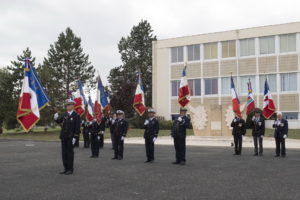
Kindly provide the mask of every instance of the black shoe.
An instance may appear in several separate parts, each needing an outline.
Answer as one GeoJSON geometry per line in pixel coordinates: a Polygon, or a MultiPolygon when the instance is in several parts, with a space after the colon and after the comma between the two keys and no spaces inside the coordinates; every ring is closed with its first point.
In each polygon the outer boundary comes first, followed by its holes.
{"type": "Polygon", "coordinates": [[[181,162],[175,161],[177,162],[172,162],[172,164],[179,164],[181,162]]]}
{"type": "Polygon", "coordinates": [[[154,159],[150,160],[150,163],[153,163],[154,161],[154,159]]]}
{"type": "Polygon", "coordinates": [[[258,153],[255,153],[254,156],[258,156],[258,153]]]}
{"type": "Polygon", "coordinates": [[[279,155],[275,155],[274,157],[281,157],[279,155]]]}
{"type": "Polygon", "coordinates": [[[113,157],[112,160],[117,160],[117,157],[113,157]]]}
{"type": "Polygon", "coordinates": [[[90,158],[94,158],[96,156],[93,155],[91,156],[90,157],[90,158]]]}
{"type": "Polygon", "coordinates": [[[231,155],[238,155],[238,153],[234,153],[231,155]]]}
{"type": "Polygon", "coordinates": [[[151,160],[149,159],[144,162],[147,163],[151,162],[151,160]]]}
{"type": "Polygon", "coordinates": [[[187,162],[183,161],[178,164],[182,165],[185,165],[186,163],[187,162]]]}
{"type": "Polygon", "coordinates": [[[287,156],[285,155],[281,155],[282,158],[285,158],[287,156]]]}
{"type": "Polygon", "coordinates": [[[59,174],[64,174],[68,171],[61,171],[63,172],[59,172],[59,174]]]}
{"type": "Polygon", "coordinates": [[[69,175],[73,174],[73,171],[67,171],[65,174],[65,175],[69,175]]]}
{"type": "Polygon", "coordinates": [[[123,160],[123,157],[119,157],[118,160],[123,160]]]}

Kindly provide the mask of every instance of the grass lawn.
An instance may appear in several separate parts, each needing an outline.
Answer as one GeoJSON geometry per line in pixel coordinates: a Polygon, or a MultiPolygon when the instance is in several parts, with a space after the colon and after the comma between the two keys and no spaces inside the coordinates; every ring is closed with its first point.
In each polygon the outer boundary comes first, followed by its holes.
{"type": "MultiPolygon", "coordinates": [[[[19,130],[14,130],[4,131],[4,133],[0,135],[0,139],[15,139],[30,140],[51,141],[59,141],[59,134],[60,128],[50,128],[46,134],[43,129],[44,128],[36,128],[33,133],[25,133],[19,130]]],[[[143,135],[144,130],[142,129],[129,129],[127,136],[128,137],[142,137],[143,135]]],[[[289,130],[289,138],[298,139],[300,139],[300,129],[295,129],[297,130],[289,130]]],[[[160,130],[159,135],[160,136],[169,136],[170,134],[170,130],[160,130]]],[[[273,137],[274,130],[272,129],[266,129],[266,134],[264,134],[268,137],[273,137]]],[[[193,135],[193,131],[190,129],[187,130],[187,135],[193,135]]],[[[105,138],[110,138],[110,135],[107,128],[107,130],[105,136],[105,138]]],[[[251,130],[247,130],[247,132],[246,136],[251,136],[251,130]]]]}

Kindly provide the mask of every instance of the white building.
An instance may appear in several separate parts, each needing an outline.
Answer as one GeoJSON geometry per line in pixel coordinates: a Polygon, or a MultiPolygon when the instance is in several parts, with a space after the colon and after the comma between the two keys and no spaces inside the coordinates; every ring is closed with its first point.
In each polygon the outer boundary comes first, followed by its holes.
{"type": "Polygon", "coordinates": [[[230,84],[230,78],[231,72],[235,79],[235,83],[238,94],[242,103],[246,103],[247,93],[247,80],[251,79],[256,106],[262,108],[265,76],[267,76],[272,95],[277,109],[283,112],[284,117],[296,122],[290,126],[299,125],[300,113],[300,103],[299,99],[300,91],[300,22],[292,23],[251,28],[190,36],[160,40],[153,42],[153,106],[157,111],[157,115],[162,116],[166,119],[171,119],[172,115],[178,114],[179,109],[179,105],[177,101],[177,93],[182,70],[185,62],[187,65],[187,76],[192,96],[192,101],[205,105],[220,105],[231,103],[230,84]]]}

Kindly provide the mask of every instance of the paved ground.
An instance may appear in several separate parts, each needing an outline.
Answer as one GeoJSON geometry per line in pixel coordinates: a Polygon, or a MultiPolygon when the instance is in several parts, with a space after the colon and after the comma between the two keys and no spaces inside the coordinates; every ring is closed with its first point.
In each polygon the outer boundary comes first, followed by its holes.
{"type": "MultiPolygon", "coordinates": [[[[232,145],[233,141],[233,137],[231,136],[187,136],[186,140],[186,144],[188,145],[195,146],[208,146],[213,147],[211,146],[222,147],[229,147],[232,145]]],[[[173,144],[173,139],[169,136],[161,136],[157,138],[156,144],[165,145],[169,145],[173,144]]],[[[286,144],[287,148],[300,149],[300,140],[298,139],[288,139],[290,138],[286,139],[286,144]]],[[[264,148],[275,148],[275,139],[272,137],[264,137],[264,141],[263,142],[264,148]]],[[[144,140],[143,140],[139,137],[129,137],[131,138],[126,138],[126,142],[132,144],[144,144],[144,140]]],[[[244,137],[243,142],[243,147],[253,147],[253,138],[248,136],[249,137],[244,137]]]]}
{"type": "Polygon", "coordinates": [[[289,150],[287,159],[281,158],[277,159],[273,157],[274,149],[265,149],[265,157],[252,157],[252,148],[244,149],[243,156],[232,156],[232,149],[228,147],[188,147],[188,162],[186,166],[175,166],[170,164],[173,160],[174,151],[172,146],[156,146],[156,162],[152,164],[144,164],[144,145],[125,145],[125,159],[121,161],[111,161],[112,153],[107,143],[99,159],[89,159],[90,151],[82,148],[76,150],[75,174],[71,176],[57,174],[62,168],[60,157],[60,144],[55,142],[37,142],[0,140],[0,200],[13,199],[31,200],[54,199],[87,199],[91,200],[96,199],[107,200],[126,199],[181,199],[224,199],[228,200],[259,199],[273,200],[280,199],[300,199],[300,150],[289,150]]]}

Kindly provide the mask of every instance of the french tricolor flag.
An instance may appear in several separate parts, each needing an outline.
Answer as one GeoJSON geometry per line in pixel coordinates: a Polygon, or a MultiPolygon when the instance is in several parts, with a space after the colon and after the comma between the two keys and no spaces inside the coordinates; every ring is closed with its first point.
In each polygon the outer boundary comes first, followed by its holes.
{"type": "Polygon", "coordinates": [[[94,106],[91,98],[89,95],[87,105],[86,115],[86,119],[87,121],[91,121],[93,120],[94,110],[94,106]]]}
{"type": "Polygon", "coordinates": [[[242,117],[240,109],[240,102],[236,92],[234,82],[232,76],[231,78],[231,88],[232,100],[232,104],[233,112],[237,114],[239,118],[243,118],[242,117]]]}
{"type": "Polygon", "coordinates": [[[181,107],[185,107],[190,101],[190,95],[188,83],[186,75],[186,66],[185,66],[182,72],[182,78],[181,76],[180,86],[178,90],[178,101],[181,106],[181,107]]]}
{"type": "Polygon", "coordinates": [[[133,106],[136,111],[140,116],[144,114],[145,110],[144,93],[143,85],[142,84],[141,73],[139,73],[138,76],[138,82],[134,98],[133,106]]]}
{"type": "Polygon", "coordinates": [[[75,102],[75,112],[77,112],[81,117],[84,114],[85,110],[85,105],[87,104],[84,93],[82,83],[79,79],[77,82],[77,91],[76,91],[74,100],[75,102]]]}
{"type": "Polygon", "coordinates": [[[97,123],[100,124],[101,122],[102,113],[101,102],[101,80],[98,78],[97,90],[95,103],[94,106],[94,112],[96,116],[97,123]]]}
{"type": "Polygon", "coordinates": [[[276,109],[273,101],[269,87],[267,80],[266,78],[265,82],[264,91],[264,95],[263,110],[263,114],[266,119],[268,119],[272,116],[276,109]]]}
{"type": "Polygon", "coordinates": [[[255,103],[252,91],[252,88],[250,78],[248,84],[247,82],[248,86],[248,92],[247,103],[247,107],[246,114],[248,115],[255,110],[255,103]]]}
{"type": "Polygon", "coordinates": [[[25,59],[24,69],[25,73],[22,86],[17,113],[17,119],[18,121],[26,132],[30,131],[31,128],[39,121],[40,117],[40,110],[42,110],[49,102],[49,100],[45,91],[35,71],[28,58],[25,59]]]}

